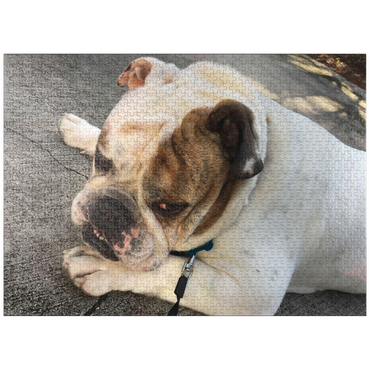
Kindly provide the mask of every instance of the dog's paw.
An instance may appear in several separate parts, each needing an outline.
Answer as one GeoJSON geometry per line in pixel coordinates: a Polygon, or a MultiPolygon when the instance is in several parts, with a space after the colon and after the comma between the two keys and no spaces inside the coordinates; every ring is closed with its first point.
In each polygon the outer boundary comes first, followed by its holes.
{"type": "Polygon", "coordinates": [[[94,155],[97,142],[100,133],[100,129],[91,125],[86,121],[72,114],[65,114],[60,120],[60,131],[66,144],[72,147],[82,149],[81,155],[82,154],[94,155]]]}
{"type": "Polygon", "coordinates": [[[68,274],[76,286],[82,289],[86,293],[93,296],[100,296],[114,289],[111,273],[112,261],[109,261],[101,257],[98,253],[83,245],[64,251],[64,260],[63,267],[67,270],[68,274]]]}

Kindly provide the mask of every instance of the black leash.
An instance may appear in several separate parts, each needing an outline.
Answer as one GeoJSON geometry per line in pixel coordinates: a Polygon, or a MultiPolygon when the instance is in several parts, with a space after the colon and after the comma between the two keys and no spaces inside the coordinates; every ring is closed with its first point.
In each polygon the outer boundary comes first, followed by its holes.
{"type": "Polygon", "coordinates": [[[197,252],[204,250],[208,251],[213,248],[213,242],[212,240],[207,243],[199,247],[186,252],[170,251],[170,255],[190,257],[189,261],[185,263],[182,269],[182,273],[179,279],[174,292],[177,297],[177,301],[173,307],[172,307],[168,313],[168,316],[177,316],[178,314],[180,299],[183,298],[188,280],[189,280],[192,275],[193,271],[193,263],[195,259],[197,252]]]}

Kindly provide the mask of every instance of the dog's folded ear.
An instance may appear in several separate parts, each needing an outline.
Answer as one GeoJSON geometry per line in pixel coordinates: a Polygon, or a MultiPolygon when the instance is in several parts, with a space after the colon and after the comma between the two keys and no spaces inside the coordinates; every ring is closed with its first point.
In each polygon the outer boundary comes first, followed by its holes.
{"type": "Polygon", "coordinates": [[[117,81],[118,86],[123,87],[128,85],[129,89],[131,90],[137,87],[145,85],[145,79],[149,74],[153,65],[145,59],[141,58],[134,61],[130,63],[130,64],[123,72],[119,77],[117,81]]]}
{"type": "Polygon", "coordinates": [[[219,132],[222,145],[223,154],[231,162],[231,174],[234,178],[241,179],[251,178],[261,172],[263,168],[263,163],[258,150],[258,138],[253,128],[254,122],[254,115],[252,111],[243,104],[234,100],[226,99],[219,102],[214,108],[209,115],[206,124],[206,128],[212,132],[219,132]]]}

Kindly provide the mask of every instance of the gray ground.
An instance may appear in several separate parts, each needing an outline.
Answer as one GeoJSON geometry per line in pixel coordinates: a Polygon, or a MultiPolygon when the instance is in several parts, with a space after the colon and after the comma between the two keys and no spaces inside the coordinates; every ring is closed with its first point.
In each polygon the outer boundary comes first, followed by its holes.
{"type": "MultiPolygon", "coordinates": [[[[165,315],[170,307],[169,303],[127,292],[112,292],[98,299],[86,296],[72,285],[62,269],[62,250],[73,246],[75,241],[79,240],[79,232],[70,221],[70,208],[73,198],[83,186],[90,172],[91,161],[88,157],[78,154],[78,150],[66,146],[58,132],[58,121],[63,113],[68,112],[75,114],[100,127],[112,108],[124,91],[115,83],[122,70],[138,55],[5,55],[4,60],[4,106],[5,110],[4,147],[4,315],[165,315]]],[[[189,55],[171,56],[163,55],[158,58],[183,68],[196,60],[212,60],[230,64],[248,76],[265,94],[288,108],[307,116],[322,125],[341,140],[353,147],[365,150],[365,118],[366,100],[364,91],[350,84],[318,63],[303,56],[289,55],[266,55],[228,56],[189,55]]],[[[366,315],[366,296],[327,291],[308,295],[286,294],[277,315],[366,315]]],[[[182,307],[180,315],[193,315],[198,314],[182,307]]]]}

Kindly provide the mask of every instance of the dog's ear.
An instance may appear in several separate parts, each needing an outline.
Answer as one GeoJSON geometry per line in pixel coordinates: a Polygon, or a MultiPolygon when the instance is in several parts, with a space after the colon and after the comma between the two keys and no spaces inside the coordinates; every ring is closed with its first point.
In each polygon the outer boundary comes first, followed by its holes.
{"type": "Polygon", "coordinates": [[[145,80],[147,76],[148,76],[150,72],[152,67],[152,63],[151,63],[145,59],[141,58],[134,61],[130,63],[130,64],[123,72],[120,76],[117,81],[118,86],[124,87],[124,86],[128,85],[129,89],[131,90],[137,87],[145,85],[145,80]]]}
{"type": "Polygon", "coordinates": [[[214,108],[209,115],[206,124],[206,128],[212,132],[219,132],[222,145],[223,154],[231,162],[231,175],[237,179],[245,179],[253,177],[263,170],[263,163],[258,150],[258,139],[253,129],[254,119],[254,113],[244,105],[234,100],[227,99],[219,102],[214,108]]]}

